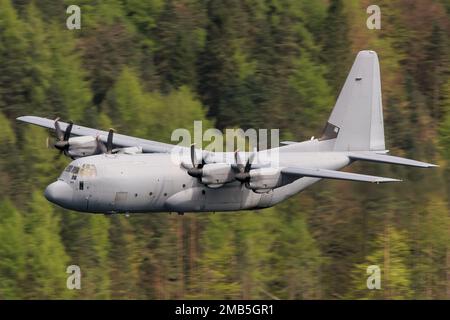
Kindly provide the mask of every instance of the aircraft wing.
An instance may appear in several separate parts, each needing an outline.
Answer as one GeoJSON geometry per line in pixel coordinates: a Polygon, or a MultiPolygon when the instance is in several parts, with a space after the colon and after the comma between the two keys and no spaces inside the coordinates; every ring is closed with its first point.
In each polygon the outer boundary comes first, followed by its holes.
{"type": "Polygon", "coordinates": [[[418,167],[424,168],[437,167],[437,165],[409,159],[405,158],[370,152],[353,152],[348,155],[352,160],[360,160],[374,162],[393,164],[418,167]]]}
{"type": "Polygon", "coordinates": [[[399,182],[402,180],[388,178],[359,174],[331,170],[323,169],[308,168],[292,167],[282,168],[281,173],[285,175],[297,177],[299,178],[304,177],[310,177],[332,179],[346,180],[366,182],[376,183],[399,182]]]}
{"type": "MultiPolygon", "coordinates": [[[[145,153],[168,153],[176,146],[169,144],[134,137],[120,134],[114,134],[113,143],[115,146],[122,147],[142,147],[142,151],[145,153]]],[[[77,136],[89,136],[97,137],[106,144],[108,133],[109,132],[96,129],[81,126],[74,124],[71,133],[77,136]]],[[[23,116],[17,118],[17,120],[28,123],[55,130],[54,120],[33,116],[23,116]]],[[[66,130],[68,123],[63,122],[59,122],[62,131],[66,130]]]]}

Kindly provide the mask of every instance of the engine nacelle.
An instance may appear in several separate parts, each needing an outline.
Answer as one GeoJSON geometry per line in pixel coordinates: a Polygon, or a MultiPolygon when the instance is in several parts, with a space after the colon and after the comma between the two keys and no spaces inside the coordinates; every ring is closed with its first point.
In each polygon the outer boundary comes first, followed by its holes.
{"type": "Polygon", "coordinates": [[[89,156],[102,153],[101,152],[98,147],[98,143],[95,137],[89,136],[82,136],[78,137],[73,137],[68,140],[69,146],[67,151],[67,155],[74,159],[82,157],[89,156]]]}
{"type": "Polygon", "coordinates": [[[280,170],[276,168],[261,168],[259,169],[254,169],[249,172],[250,175],[249,188],[255,191],[255,192],[259,192],[263,193],[282,185],[282,178],[280,170]]]}
{"type": "Polygon", "coordinates": [[[210,185],[221,185],[230,182],[234,180],[234,172],[230,164],[218,163],[214,163],[210,164],[203,165],[201,180],[203,184],[210,185]]]}
{"type": "Polygon", "coordinates": [[[141,154],[142,152],[142,147],[124,147],[126,148],[121,148],[113,150],[113,153],[124,154],[134,155],[135,154],[141,154]]]}

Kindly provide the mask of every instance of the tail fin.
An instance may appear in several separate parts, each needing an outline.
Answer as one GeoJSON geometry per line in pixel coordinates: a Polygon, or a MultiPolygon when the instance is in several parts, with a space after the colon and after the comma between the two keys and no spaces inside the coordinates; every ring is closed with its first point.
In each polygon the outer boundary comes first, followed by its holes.
{"type": "Polygon", "coordinates": [[[380,72],[378,58],[376,52],[372,51],[360,51],[357,56],[338,98],[324,131],[321,141],[336,138],[334,146],[334,151],[360,151],[381,150],[385,149],[383,117],[381,91],[380,72]]]}

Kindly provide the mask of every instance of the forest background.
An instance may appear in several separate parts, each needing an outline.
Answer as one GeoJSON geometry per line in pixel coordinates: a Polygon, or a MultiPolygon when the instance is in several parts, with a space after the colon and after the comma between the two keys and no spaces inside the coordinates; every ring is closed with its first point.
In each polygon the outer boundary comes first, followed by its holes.
{"type": "Polygon", "coordinates": [[[449,32],[450,0],[387,1],[347,0],[314,1],[306,0],[77,0],[81,10],[81,30],[66,29],[67,8],[73,1],[0,0],[0,299],[74,298],[79,299],[343,299],[450,299],[450,69],[449,32]],[[170,132],[179,127],[191,128],[196,119],[218,128],[279,128],[283,140],[305,140],[321,132],[357,52],[364,49],[376,50],[380,58],[387,149],[393,154],[439,164],[437,169],[425,170],[359,163],[352,166],[352,171],[405,179],[404,183],[387,185],[323,181],[274,208],[247,212],[174,215],[162,214],[115,215],[111,216],[83,214],[64,210],[47,202],[43,196],[44,187],[55,179],[70,160],[46,148],[47,130],[17,123],[16,116],[34,115],[67,120],[103,129],[115,128],[118,132],[170,143],[170,132]],[[72,264],[81,266],[82,290],[66,289],[66,267],[72,264]],[[381,8],[381,30],[366,28],[366,8],[373,3],[381,8]],[[368,265],[380,265],[382,290],[367,290],[368,265]]]}

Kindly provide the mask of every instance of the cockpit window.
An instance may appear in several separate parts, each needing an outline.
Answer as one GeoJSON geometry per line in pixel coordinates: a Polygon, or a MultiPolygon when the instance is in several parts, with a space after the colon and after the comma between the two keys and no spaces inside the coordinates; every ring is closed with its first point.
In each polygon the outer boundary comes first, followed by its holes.
{"type": "Polygon", "coordinates": [[[96,175],[97,174],[95,165],[89,164],[83,164],[80,171],[79,175],[82,177],[95,177],[96,175]]]}
{"type": "Polygon", "coordinates": [[[66,174],[68,174],[71,180],[76,180],[79,172],[80,168],[74,165],[68,165],[65,169],[63,173],[61,175],[59,179],[62,180],[64,180],[66,176],[66,174]]]}

